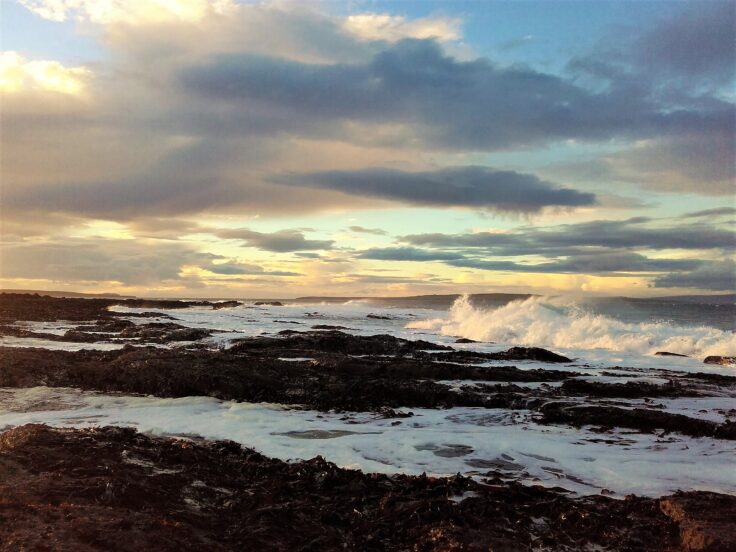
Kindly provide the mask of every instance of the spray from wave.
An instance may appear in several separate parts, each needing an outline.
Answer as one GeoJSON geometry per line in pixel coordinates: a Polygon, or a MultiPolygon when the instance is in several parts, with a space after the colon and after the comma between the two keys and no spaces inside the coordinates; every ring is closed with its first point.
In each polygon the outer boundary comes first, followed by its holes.
{"type": "Polygon", "coordinates": [[[600,349],[647,354],[663,351],[699,357],[710,355],[734,355],[736,351],[736,334],[707,326],[693,327],[677,326],[661,322],[635,323],[624,322],[598,314],[587,312],[572,300],[563,298],[533,297],[520,301],[514,301],[495,309],[484,310],[471,304],[469,297],[465,295],[457,299],[451,308],[447,319],[438,318],[408,323],[407,328],[429,330],[443,335],[464,337],[470,339],[531,346],[542,346],[573,349],[600,349]]]}

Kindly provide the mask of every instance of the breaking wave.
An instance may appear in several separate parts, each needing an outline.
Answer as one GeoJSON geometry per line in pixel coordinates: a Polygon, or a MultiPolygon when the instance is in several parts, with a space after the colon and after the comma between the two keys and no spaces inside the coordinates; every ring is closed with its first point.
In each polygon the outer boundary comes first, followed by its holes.
{"type": "Polygon", "coordinates": [[[693,327],[677,326],[663,322],[628,323],[599,314],[590,313],[571,300],[563,298],[533,297],[519,301],[514,301],[495,309],[483,309],[472,305],[468,296],[462,296],[456,300],[450,309],[448,318],[438,318],[412,322],[406,328],[429,330],[443,335],[463,337],[480,341],[489,341],[531,346],[542,346],[573,349],[600,349],[647,354],[664,351],[698,357],[710,355],[736,355],[736,333],[705,326],[693,327]]]}

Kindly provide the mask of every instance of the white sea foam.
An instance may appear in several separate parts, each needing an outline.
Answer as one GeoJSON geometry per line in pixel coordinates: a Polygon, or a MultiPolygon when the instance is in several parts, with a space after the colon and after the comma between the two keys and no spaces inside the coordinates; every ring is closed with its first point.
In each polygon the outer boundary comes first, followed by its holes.
{"type": "MultiPolygon", "coordinates": [[[[59,427],[126,426],[157,435],[198,435],[213,439],[231,439],[270,456],[286,460],[309,459],[319,454],[343,467],[357,468],[369,472],[445,475],[460,473],[475,475],[495,468],[528,483],[563,487],[582,494],[598,494],[604,487],[622,496],[631,493],[658,497],[682,488],[736,493],[736,471],[732,470],[736,444],[730,441],[672,435],[665,438],[656,435],[614,431],[601,440],[601,434],[589,430],[535,424],[528,412],[478,408],[412,409],[415,416],[396,422],[367,413],[350,415],[290,409],[280,405],[231,402],[201,396],[172,399],[99,394],[72,389],[38,387],[29,389],[0,389],[0,429],[31,423],[44,423],[59,427]]],[[[702,406],[692,399],[673,399],[669,408],[682,411],[702,406]]],[[[731,399],[710,400],[709,406],[727,408],[731,399]]]]}
{"type": "Polygon", "coordinates": [[[449,336],[459,336],[475,340],[569,349],[601,349],[631,353],[652,354],[658,351],[667,351],[701,358],[710,355],[724,355],[731,356],[736,354],[736,334],[710,327],[695,327],[677,326],[662,322],[629,323],[586,311],[572,300],[563,298],[535,297],[512,302],[495,309],[478,308],[471,303],[467,295],[455,300],[447,318],[432,318],[409,323],[406,328],[426,330],[449,336]]]}

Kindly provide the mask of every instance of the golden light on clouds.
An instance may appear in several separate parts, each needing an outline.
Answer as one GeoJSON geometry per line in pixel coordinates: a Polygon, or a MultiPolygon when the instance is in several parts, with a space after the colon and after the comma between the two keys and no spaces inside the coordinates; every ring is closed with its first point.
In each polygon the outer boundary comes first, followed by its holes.
{"type": "Polygon", "coordinates": [[[396,41],[405,38],[427,39],[434,38],[443,41],[458,40],[461,36],[461,20],[457,18],[427,17],[408,21],[405,17],[381,13],[365,13],[346,17],[344,24],[345,29],[363,40],[377,40],[396,41]]]}
{"type": "Polygon", "coordinates": [[[67,67],[57,61],[45,60],[29,60],[15,51],[0,52],[0,92],[9,93],[18,93],[26,91],[48,91],[71,95],[78,95],[84,92],[87,84],[92,77],[92,72],[85,66],[67,67]]]}
{"type": "Polygon", "coordinates": [[[225,14],[236,6],[231,0],[111,0],[21,0],[22,5],[43,18],[60,22],[72,18],[100,24],[110,24],[121,23],[133,25],[171,21],[196,22],[211,14],[225,14]]]}

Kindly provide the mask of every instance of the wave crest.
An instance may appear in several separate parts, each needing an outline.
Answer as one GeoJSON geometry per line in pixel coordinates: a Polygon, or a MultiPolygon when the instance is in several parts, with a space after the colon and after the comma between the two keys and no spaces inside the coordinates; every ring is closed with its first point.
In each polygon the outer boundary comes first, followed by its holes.
{"type": "Polygon", "coordinates": [[[423,329],[450,336],[457,336],[482,341],[490,341],[520,345],[554,347],[572,349],[602,349],[652,354],[658,351],[667,351],[690,356],[733,355],[736,350],[736,334],[706,326],[693,327],[677,326],[661,322],[629,323],[586,311],[571,300],[563,298],[533,297],[519,301],[514,301],[495,309],[482,309],[472,305],[468,296],[464,295],[456,300],[449,311],[449,319],[439,318],[412,322],[405,327],[415,329],[423,329]]]}

